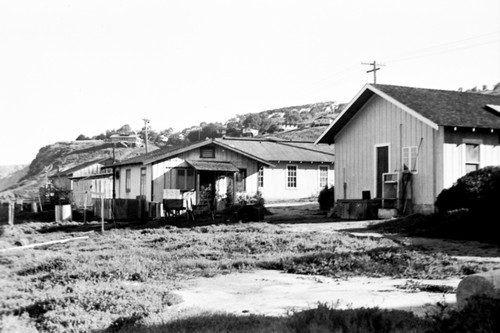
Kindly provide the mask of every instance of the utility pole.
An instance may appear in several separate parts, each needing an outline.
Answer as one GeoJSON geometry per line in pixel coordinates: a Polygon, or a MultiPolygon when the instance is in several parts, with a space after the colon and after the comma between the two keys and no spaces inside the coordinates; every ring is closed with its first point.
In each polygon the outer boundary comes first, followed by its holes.
{"type": "Polygon", "coordinates": [[[149,119],[143,118],[143,119],[145,126],[145,145],[146,153],[148,153],[148,125],[150,121],[149,119]]]}
{"type": "Polygon", "coordinates": [[[367,71],[367,73],[373,72],[374,78],[374,84],[376,84],[376,71],[380,70],[381,69],[376,66],[385,66],[385,64],[379,64],[375,61],[374,61],[371,63],[364,62],[360,64],[373,66],[373,69],[367,71]]]}

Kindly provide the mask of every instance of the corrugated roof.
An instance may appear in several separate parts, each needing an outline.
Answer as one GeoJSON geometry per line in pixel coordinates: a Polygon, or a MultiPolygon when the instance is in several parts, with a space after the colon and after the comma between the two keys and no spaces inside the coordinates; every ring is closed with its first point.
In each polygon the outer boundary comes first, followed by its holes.
{"type": "Polygon", "coordinates": [[[368,84],[358,94],[328,128],[318,139],[315,143],[334,143],[334,137],[354,116],[372,96],[376,94],[395,103],[399,103],[401,107],[412,113],[431,126],[435,128],[439,125],[443,126],[500,129],[500,115],[491,110],[487,105],[500,105],[500,96],[476,93],[429,89],[388,85],[372,85],[368,84]]]}
{"type": "Polygon", "coordinates": [[[94,164],[102,164],[106,166],[112,164],[112,158],[107,158],[101,159],[103,158],[99,159],[98,159],[86,162],[73,167],[62,171],[58,174],[57,173],[53,176],[55,177],[64,176],[70,176],[75,172],[84,168],[90,166],[94,164]]]}
{"type": "Polygon", "coordinates": [[[220,142],[236,150],[248,152],[264,160],[273,162],[282,161],[311,162],[333,162],[334,156],[334,147],[327,145],[316,145],[312,142],[303,142],[280,140],[253,138],[255,139],[235,138],[226,138],[224,139],[216,139],[215,142],[220,142]]]}
{"type": "Polygon", "coordinates": [[[201,171],[210,171],[233,172],[237,172],[240,170],[234,166],[231,162],[227,162],[205,161],[195,161],[187,160],[185,161],[195,169],[201,171]]]}
{"type": "Polygon", "coordinates": [[[314,162],[324,162],[329,163],[333,162],[334,154],[334,150],[333,146],[325,145],[316,145],[312,142],[303,142],[266,138],[218,138],[203,141],[188,146],[173,150],[163,149],[158,150],[119,162],[116,165],[146,164],[168,159],[188,151],[207,145],[217,145],[236,152],[266,165],[272,166],[272,162],[279,161],[314,162]]]}

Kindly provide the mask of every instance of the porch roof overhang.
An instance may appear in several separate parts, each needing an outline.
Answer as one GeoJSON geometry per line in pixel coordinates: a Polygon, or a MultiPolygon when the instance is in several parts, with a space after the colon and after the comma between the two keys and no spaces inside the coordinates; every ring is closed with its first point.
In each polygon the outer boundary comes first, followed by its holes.
{"type": "Polygon", "coordinates": [[[237,172],[240,170],[230,162],[207,161],[200,161],[186,160],[187,164],[194,168],[195,170],[200,171],[208,171],[229,172],[237,172]]]}

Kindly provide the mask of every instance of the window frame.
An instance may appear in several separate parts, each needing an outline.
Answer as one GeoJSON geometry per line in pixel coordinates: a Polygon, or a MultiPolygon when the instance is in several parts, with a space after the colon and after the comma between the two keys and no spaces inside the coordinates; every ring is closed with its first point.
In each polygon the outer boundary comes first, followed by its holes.
{"type": "Polygon", "coordinates": [[[287,164],[286,167],[286,177],[285,179],[286,181],[285,186],[286,184],[286,189],[290,189],[294,190],[298,188],[298,166],[295,164],[287,164]],[[289,168],[295,168],[294,175],[291,175],[290,172],[291,170],[289,168]],[[290,182],[291,178],[294,185],[295,186],[290,186],[290,182]]]}
{"type": "Polygon", "coordinates": [[[465,141],[464,144],[464,175],[470,172],[476,171],[480,169],[481,161],[481,144],[480,142],[472,141],[465,141]],[[474,146],[474,148],[477,148],[477,161],[472,161],[468,159],[467,147],[469,146],[474,146]],[[466,171],[468,166],[475,166],[475,170],[470,171],[466,171]]]}
{"type": "Polygon", "coordinates": [[[195,181],[196,183],[195,176],[196,178],[195,170],[191,168],[175,168],[176,172],[175,177],[176,177],[175,182],[176,187],[175,188],[180,190],[183,191],[188,191],[194,188],[195,186],[195,181]],[[192,177],[192,187],[189,187],[189,182],[188,177],[192,177]],[[182,178],[182,187],[179,180],[180,178],[180,172],[182,172],[183,173],[182,178]],[[191,171],[192,175],[190,176],[188,175],[191,171]]]}
{"type": "Polygon", "coordinates": [[[246,192],[246,187],[247,169],[245,168],[239,168],[239,170],[236,174],[236,182],[235,186],[236,188],[236,192],[246,192]],[[242,190],[240,190],[238,184],[242,184],[242,190]],[[238,180],[238,177],[240,177],[240,180],[238,180]]]}
{"type": "Polygon", "coordinates": [[[131,191],[131,169],[126,169],[125,172],[125,189],[126,193],[130,193],[131,191]]]}
{"type": "Polygon", "coordinates": [[[418,174],[419,166],[418,146],[403,146],[401,152],[401,167],[402,171],[405,171],[410,172],[413,174],[418,174]],[[408,153],[406,160],[408,161],[405,161],[405,150],[407,149],[408,153]],[[408,162],[408,169],[405,169],[406,162],[408,162]],[[414,170],[410,169],[415,165],[415,169],[414,170]],[[412,158],[412,151],[414,152],[414,156],[412,158]]]}
{"type": "Polygon", "coordinates": [[[205,147],[200,147],[200,158],[215,158],[215,147],[213,146],[203,146],[205,147]],[[210,152],[208,155],[204,154],[204,152],[210,152]]]}
{"type": "Polygon", "coordinates": [[[318,168],[318,178],[319,188],[324,188],[324,187],[329,185],[329,166],[327,165],[319,165],[318,168]],[[326,169],[326,180],[325,184],[322,184],[322,169],[326,169]]]}
{"type": "Polygon", "coordinates": [[[258,170],[258,188],[263,188],[264,186],[264,168],[262,165],[258,170]]]}
{"type": "Polygon", "coordinates": [[[145,196],[146,194],[146,185],[147,171],[146,167],[142,167],[140,170],[140,194],[141,196],[145,196]]]}

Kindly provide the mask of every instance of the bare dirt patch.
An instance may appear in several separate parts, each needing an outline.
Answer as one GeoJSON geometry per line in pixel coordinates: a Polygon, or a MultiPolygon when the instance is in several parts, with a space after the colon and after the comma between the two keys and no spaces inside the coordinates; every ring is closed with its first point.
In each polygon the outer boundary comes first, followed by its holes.
{"type": "MultiPolygon", "coordinates": [[[[201,311],[227,312],[237,314],[285,315],[291,311],[312,308],[319,303],[327,304],[341,309],[367,307],[377,307],[387,309],[398,309],[409,310],[419,315],[423,315],[438,302],[455,303],[455,293],[441,293],[419,292],[399,288],[407,283],[408,279],[375,278],[357,277],[346,280],[341,280],[320,276],[289,274],[276,271],[264,270],[258,270],[247,273],[237,273],[211,278],[200,278],[192,281],[186,286],[175,293],[185,300],[178,306],[178,310],[194,312],[201,311]]],[[[460,280],[455,278],[447,280],[421,280],[422,283],[429,283],[456,288],[460,280]]]]}

